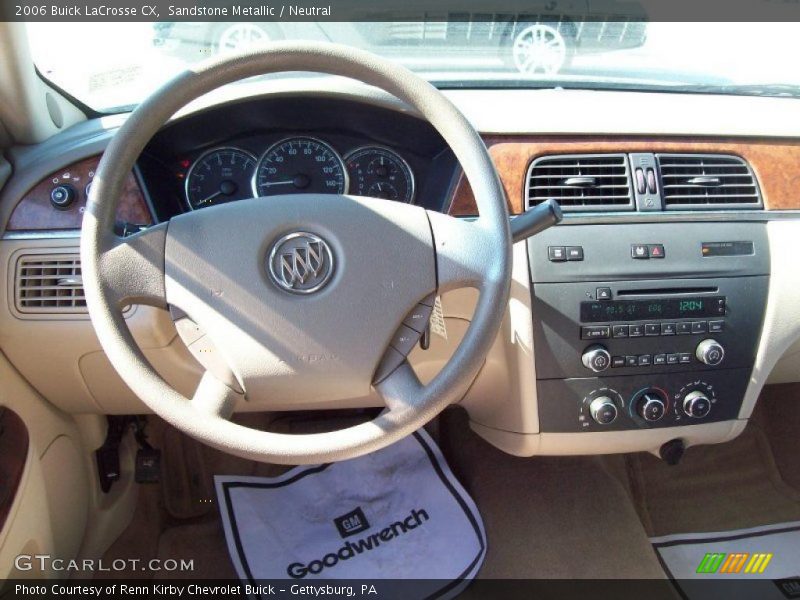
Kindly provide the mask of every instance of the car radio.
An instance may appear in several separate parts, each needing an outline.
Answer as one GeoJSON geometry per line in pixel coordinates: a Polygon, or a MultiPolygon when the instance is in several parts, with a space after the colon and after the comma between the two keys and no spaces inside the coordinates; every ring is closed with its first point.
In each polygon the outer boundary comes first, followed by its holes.
{"type": "Polygon", "coordinates": [[[766,305],[769,276],[767,245],[761,224],[732,224],[720,227],[736,239],[746,239],[754,254],[743,256],[708,255],[701,250],[711,241],[704,238],[707,228],[693,224],[615,225],[615,238],[603,241],[603,226],[556,227],[528,241],[531,260],[533,320],[540,432],[621,430],[664,427],[736,419],[752,371],[766,305]],[[639,239],[653,239],[655,231],[661,252],[658,261],[631,260],[631,246],[639,239]],[[549,247],[581,247],[583,261],[552,261],[549,247]]]}

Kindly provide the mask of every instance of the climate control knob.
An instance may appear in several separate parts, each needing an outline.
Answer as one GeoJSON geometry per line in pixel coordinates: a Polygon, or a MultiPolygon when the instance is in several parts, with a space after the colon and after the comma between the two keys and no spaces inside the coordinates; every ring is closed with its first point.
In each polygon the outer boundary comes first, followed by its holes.
{"type": "Polygon", "coordinates": [[[618,411],[616,405],[610,397],[606,396],[599,396],[591,401],[589,408],[593,420],[599,424],[604,425],[612,423],[617,417],[618,411]]]}
{"type": "Polygon", "coordinates": [[[657,392],[653,391],[648,391],[641,395],[638,401],[636,408],[637,412],[642,419],[649,422],[655,422],[663,418],[666,412],[666,402],[662,396],[657,392]]]}
{"type": "Polygon", "coordinates": [[[611,356],[605,347],[598,345],[587,347],[582,356],[582,362],[585,367],[595,372],[600,372],[604,371],[610,366],[611,356]]]}
{"type": "Polygon", "coordinates": [[[695,390],[687,394],[683,401],[683,410],[689,417],[696,418],[702,418],[708,415],[711,409],[711,401],[703,392],[695,390]]]}
{"type": "Polygon", "coordinates": [[[724,357],[724,349],[721,344],[712,339],[706,339],[699,343],[696,350],[696,358],[703,363],[711,366],[715,366],[721,363],[724,357]]]}

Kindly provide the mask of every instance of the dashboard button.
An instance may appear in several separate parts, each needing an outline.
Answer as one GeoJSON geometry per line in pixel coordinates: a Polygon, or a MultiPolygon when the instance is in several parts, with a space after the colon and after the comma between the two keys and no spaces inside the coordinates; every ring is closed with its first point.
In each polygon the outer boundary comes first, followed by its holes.
{"type": "Polygon", "coordinates": [[[640,337],[644,335],[644,326],[640,324],[638,325],[629,325],[629,337],[640,337]]]}
{"type": "Polygon", "coordinates": [[[649,252],[647,244],[635,244],[631,246],[631,254],[632,258],[637,259],[649,259],[649,252]]]}
{"type": "Polygon", "coordinates": [[[645,325],[645,336],[656,336],[660,335],[661,331],[660,324],[656,323],[649,323],[645,325]]]}
{"type": "Polygon", "coordinates": [[[646,355],[639,355],[638,358],[638,366],[650,366],[652,363],[652,356],[648,354],[644,354],[646,355]]]}
{"type": "Polygon", "coordinates": [[[592,339],[606,339],[610,337],[610,326],[585,326],[581,328],[581,339],[591,340],[592,339]]]}
{"type": "Polygon", "coordinates": [[[682,364],[687,364],[691,363],[692,358],[692,354],[690,353],[680,353],[679,356],[679,363],[682,364]]]}
{"type": "Polygon", "coordinates": [[[638,360],[637,356],[633,356],[629,355],[625,357],[625,366],[628,367],[636,367],[638,364],[638,360]]]}
{"type": "Polygon", "coordinates": [[[612,328],[612,337],[617,338],[624,338],[628,337],[629,327],[628,325],[613,325],[612,328]]]}
{"type": "Polygon", "coordinates": [[[671,365],[674,364],[678,364],[679,360],[679,356],[680,355],[672,353],[674,354],[668,354],[667,357],[667,364],[671,365]]]}
{"type": "Polygon", "coordinates": [[[677,328],[675,323],[661,323],[661,329],[660,333],[664,336],[671,335],[676,335],[677,328]]]}
{"type": "Polygon", "coordinates": [[[708,321],[708,332],[712,333],[719,332],[723,331],[724,329],[725,322],[720,320],[715,321],[708,321]]]}
{"type": "Polygon", "coordinates": [[[584,261],[584,252],[582,247],[578,246],[573,246],[571,247],[566,247],[566,259],[569,261],[584,261]]]}
{"type": "Polygon", "coordinates": [[[686,335],[691,334],[691,322],[682,322],[677,324],[677,335],[686,335]]]}
{"type": "Polygon", "coordinates": [[[596,289],[596,296],[597,300],[610,300],[612,297],[612,292],[610,287],[600,287],[596,289]]]}
{"type": "Polygon", "coordinates": [[[551,262],[561,262],[566,261],[566,251],[565,247],[561,246],[548,246],[548,257],[551,262]]]}
{"type": "Polygon", "coordinates": [[[705,321],[695,321],[691,323],[692,333],[695,334],[706,333],[707,329],[707,325],[705,321]]]}
{"type": "Polygon", "coordinates": [[[649,254],[650,258],[661,259],[665,257],[665,250],[663,244],[656,244],[652,245],[649,245],[648,250],[649,248],[649,254]]]}
{"type": "Polygon", "coordinates": [[[626,362],[625,357],[623,356],[613,356],[612,358],[611,367],[613,368],[617,368],[624,367],[626,362]]]}
{"type": "Polygon", "coordinates": [[[666,355],[664,354],[658,354],[653,357],[653,364],[656,365],[662,365],[666,364],[666,355]]]}

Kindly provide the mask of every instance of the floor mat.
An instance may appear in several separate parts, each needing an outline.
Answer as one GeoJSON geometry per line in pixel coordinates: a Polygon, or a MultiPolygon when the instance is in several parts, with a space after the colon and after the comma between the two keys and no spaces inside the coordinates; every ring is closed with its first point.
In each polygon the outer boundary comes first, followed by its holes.
{"type": "Polygon", "coordinates": [[[719,582],[721,578],[730,581],[731,586],[726,597],[741,598],[786,598],[785,591],[794,589],[800,590],[800,520],[767,526],[723,532],[669,535],[651,539],[668,574],[673,578],[685,596],[692,600],[719,597],[719,582]]]}
{"type": "MultiPolygon", "coordinates": [[[[214,478],[230,555],[242,581],[256,586],[258,581],[293,578],[300,580],[329,579],[413,579],[419,597],[452,597],[469,582],[481,566],[486,552],[485,531],[476,507],[451,472],[438,448],[426,432],[420,431],[382,450],[353,460],[311,467],[299,467],[275,478],[224,476],[214,478]]],[[[402,597],[409,597],[406,588],[402,597]]]]}

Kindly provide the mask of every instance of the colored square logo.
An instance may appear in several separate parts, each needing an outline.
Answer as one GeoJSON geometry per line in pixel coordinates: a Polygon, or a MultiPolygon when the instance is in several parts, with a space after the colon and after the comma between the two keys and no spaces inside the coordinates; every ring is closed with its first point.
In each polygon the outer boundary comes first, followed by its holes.
{"type": "Polygon", "coordinates": [[[370,526],[360,506],[352,511],[334,519],[334,523],[341,537],[344,538],[366,531],[370,526]]]}

